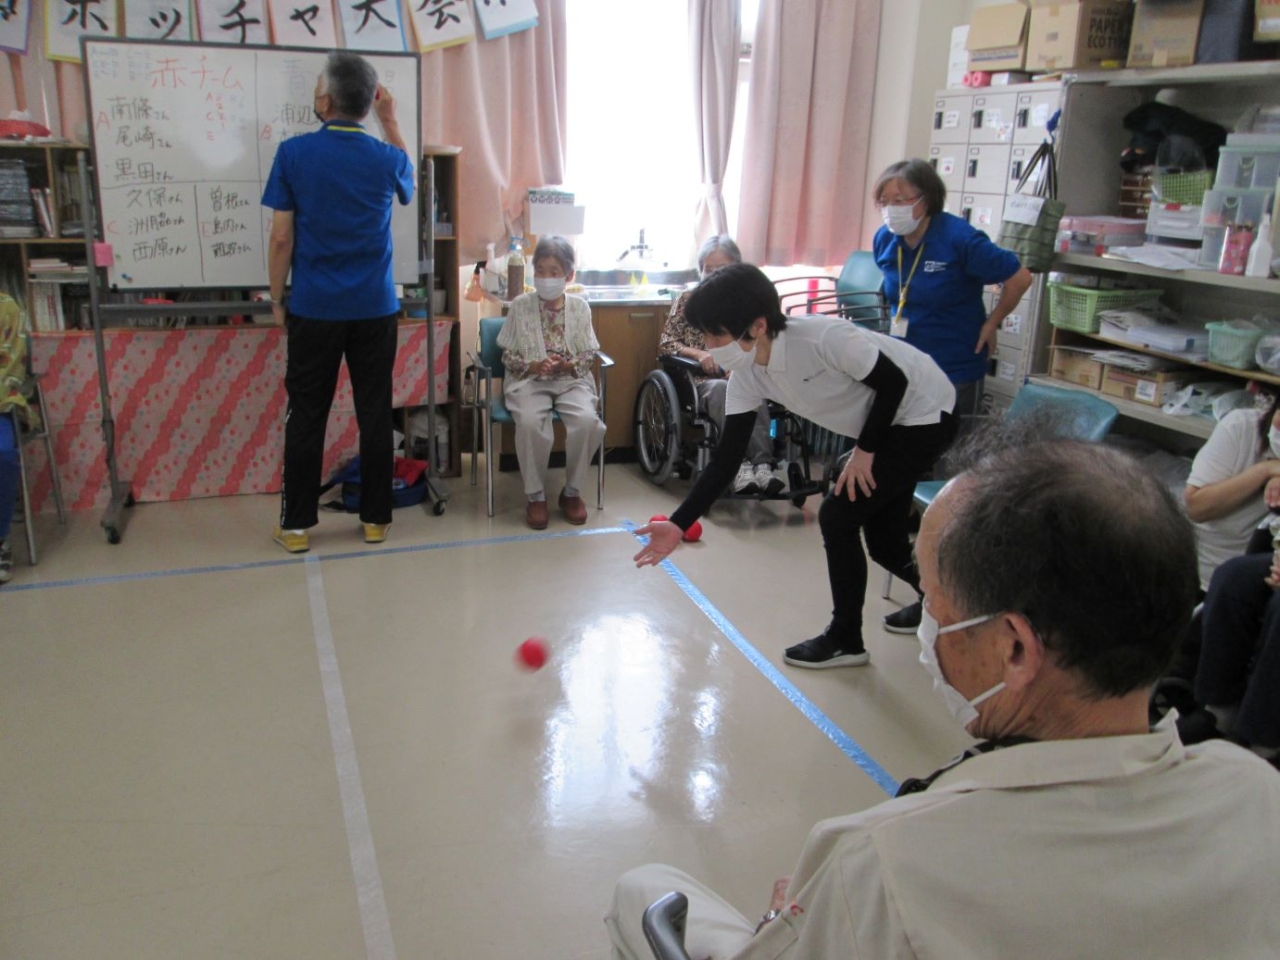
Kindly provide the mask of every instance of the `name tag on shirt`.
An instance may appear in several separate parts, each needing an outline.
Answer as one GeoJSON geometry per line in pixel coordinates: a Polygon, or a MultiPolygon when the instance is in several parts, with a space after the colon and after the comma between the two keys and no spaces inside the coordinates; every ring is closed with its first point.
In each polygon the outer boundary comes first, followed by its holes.
{"type": "Polygon", "coordinates": [[[909,323],[908,318],[902,315],[898,315],[892,319],[890,330],[890,335],[895,338],[906,339],[909,323]]]}

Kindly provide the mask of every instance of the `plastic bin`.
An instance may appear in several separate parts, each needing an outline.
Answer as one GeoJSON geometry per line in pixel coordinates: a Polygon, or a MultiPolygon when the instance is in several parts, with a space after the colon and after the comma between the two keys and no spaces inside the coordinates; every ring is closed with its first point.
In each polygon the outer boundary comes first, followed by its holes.
{"type": "Polygon", "coordinates": [[[1198,242],[1202,235],[1202,207],[1193,205],[1189,206],[1162,203],[1153,201],[1150,206],[1147,227],[1147,235],[1156,238],[1171,239],[1198,242]]]}
{"type": "Polygon", "coordinates": [[[1227,321],[1214,321],[1206,324],[1209,334],[1209,345],[1208,358],[1210,362],[1242,370],[1254,369],[1256,365],[1256,348],[1263,336],[1277,331],[1268,329],[1238,329],[1231,327],[1227,321]]]}
{"type": "Polygon", "coordinates": [[[1152,186],[1153,198],[1161,203],[1199,206],[1207,190],[1214,185],[1214,172],[1205,170],[1191,173],[1163,174],[1157,173],[1152,175],[1152,186]]]}
{"type": "Polygon", "coordinates": [[[1219,160],[1214,189],[1274,189],[1277,178],[1280,174],[1280,150],[1264,150],[1246,147],[1222,147],[1219,152],[1219,160]]]}
{"type": "Polygon", "coordinates": [[[1274,185],[1269,189],[1214,189],[1205,193],[1201,224],[1205,227],[1219,227],[1234,224],[1249,223],[1257,226],[1269,206],[1274,193],[1274,185]]]}
{"type": "Polygon", "coordinates": [[[1050,296],[1049,318],[1052,325],[1061,328],[1083,333],[1097,333],[1100,327],[1099,312],[1109,309],[1133,305],[1159,299],[1164,290],[1154,288],[1137,290],[1106,290],[1092,289],[1051,282],[1049,286],[1050,296]]]}

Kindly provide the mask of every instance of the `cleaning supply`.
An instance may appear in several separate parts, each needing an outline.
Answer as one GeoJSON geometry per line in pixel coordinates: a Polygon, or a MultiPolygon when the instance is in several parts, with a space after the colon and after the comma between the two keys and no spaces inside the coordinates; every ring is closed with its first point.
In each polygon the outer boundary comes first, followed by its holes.
{"type": "Polygon", "coordinates": [[[482,272],[487,261],[481,261],[476,263],[473,274],[468,283],[463,297],[468,301],[473,302],[481,302],[484,298],[482,272]]]}
{"type": "Polygon", "coordinates": [[[1268,213],[1263,215],[1260,227],[1250,248],[1245,271],[1245,275],[1250,277],[1265,278],[1270,276],[1273,257],[1272,230],[1272,215],[1268,213]]]}

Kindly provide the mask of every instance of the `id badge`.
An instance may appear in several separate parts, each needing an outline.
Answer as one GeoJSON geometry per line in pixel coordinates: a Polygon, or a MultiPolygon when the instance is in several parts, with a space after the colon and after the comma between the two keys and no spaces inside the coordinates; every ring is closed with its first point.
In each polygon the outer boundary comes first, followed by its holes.
{"type": "Polygon", "coordinates": [[[906,339],[909,322],[907,317],[899,314],[891,320],[890,335],[895,338],[906,339]]]}

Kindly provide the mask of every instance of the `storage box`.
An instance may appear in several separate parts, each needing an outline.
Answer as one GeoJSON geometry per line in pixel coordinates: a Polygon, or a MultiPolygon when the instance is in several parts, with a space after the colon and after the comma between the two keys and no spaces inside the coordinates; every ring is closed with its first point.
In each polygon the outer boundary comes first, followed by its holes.
{"type": "Polygon", "coordinates": [[[1029,71],[1052,71],[1103,66],[1106,62],[1124,63],[1128,52],[1134,7],[1130,0],[1088,0],[1064,3],[1057,0],[1031,0],[1026,62],[1029,71]]]}
{"type": "Polygon", "coordinates": [[[1103,394],[1157,407],[1161,406],[1176,391],[1196,379],[1196,373],[1188,370],[1138,372],[1124,369],[1108,364],[1104,370],[1100,389],[1103,394]]]}
{"type": "Polygon", "coordinates": [[[1255,0],[1255,16],[1254,39],[1260,42],[1268,42],[1280,40],[1280,0],[1255,0]]]}
{"type": "Polygon", "coordinates": [[[969,29],[968,24],[952,28],[947,77],[947,88],[953,88],[962,87],[964,77],[968,70],[968,60],[967,41],[969,29]]]}
{"type": "Polygon", "coordinates": [[[1024,3],[1008,3],[974,9],[967,41],[970,70],[992,72],[1023,69],[1026,55],[1026,29],[1029,10],[1024,3]]]}
{"type": "Polygon", "coordinates": [[[1275,191],[1269,187],[1262,189],[1214,189],[1206,192],[1202,209],[1202,225],[1207,226],[1224,226],[1236,224],[1251,224],[1256,227],[1269,208],[1275,191]]]}
{"type": "Polygon", "coordinates": [[[1254,38],[1255,0],[1206,0],[1196,51],[1196,63],[1229,63],[1254,60],[1272,59],[1275,55],[1274,45],[1255,42],[1254,38]]]}
{"type": "Polygon", "coordinates": [[[1128,67],[1169,67],[1190,65],[1194,63],[1205,0],[1137,0],[1127,62],[1128,67]]]}
{"type": "Polygon", "coordinates": [[[1147,232],[1149,236],[1155,238],[1199,242],[1202,238],[1203,227],[1201,223],[1202,207],[1167,203],[1151,202],[1149,210],[1147,232]]]}
{"type": "Polygon", "coordinates": [[[1052,378],[1095,389],[1100,389],[1103,375],[1104,364],[1091,358],[1088,354],[1078,351],[1059,348],[1054,348],[1049,374],[1052,378]]]}
{"type": "Polygon", "coordinates": [[[1214,187],[1229,189],[1273,188],[1280,171],[1280,149],[1265,149],[1227,146],[1220,148],[1217,172],[1214,187]]]}

